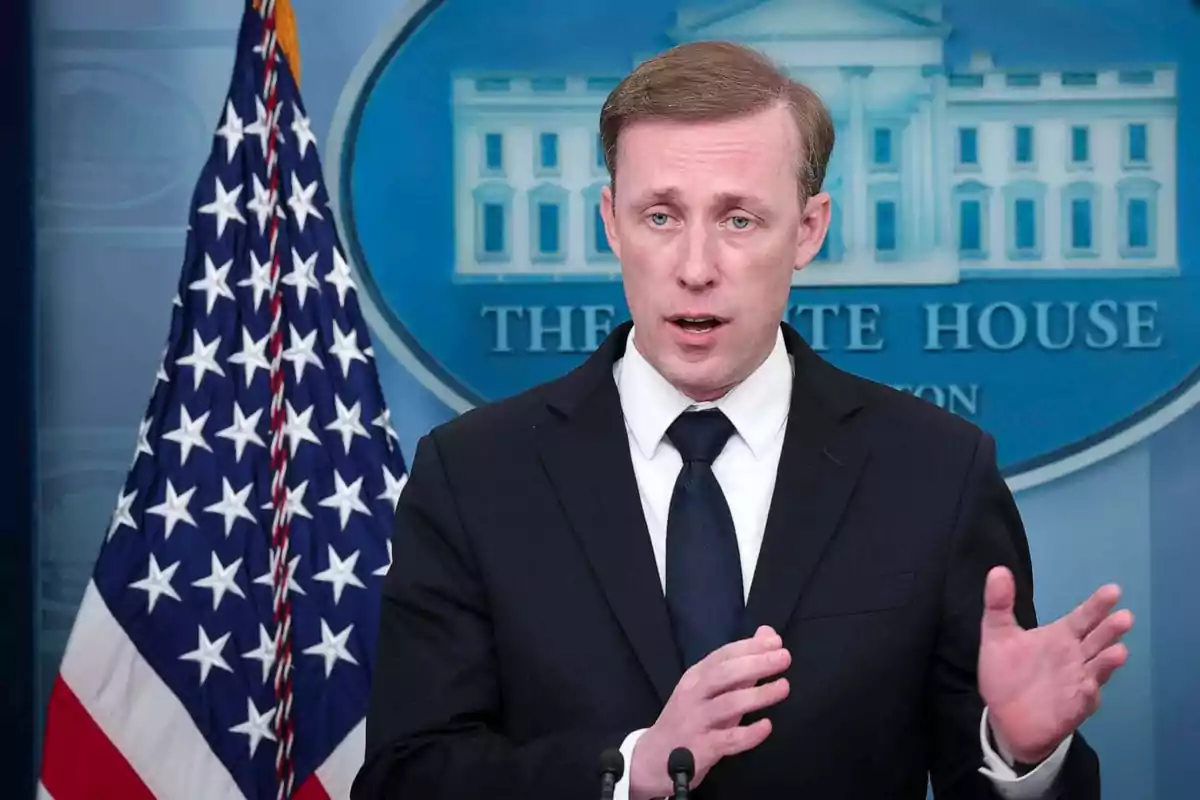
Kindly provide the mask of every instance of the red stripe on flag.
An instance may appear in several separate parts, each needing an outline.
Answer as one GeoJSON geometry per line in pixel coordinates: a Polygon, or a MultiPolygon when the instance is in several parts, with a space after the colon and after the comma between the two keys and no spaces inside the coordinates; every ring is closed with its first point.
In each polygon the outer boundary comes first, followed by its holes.
{"type": "MultiPolygon", "coordinates": [[[[316,774],[314,773],[300,786],[293,796],[293,800],[332,800],[316,774]]],[[[56,796],[55,800],[60,800],[56,796]]]]}
{"type": "Polygon", "coordinates": [[[125,800],[154,800],[153,795],[117,748],[95,722],[72,690],[59,675],[54,684],[48,706],[42,769],[42,783],[55,800],[81,800],[93,798],[121,798],[125,800]]]}

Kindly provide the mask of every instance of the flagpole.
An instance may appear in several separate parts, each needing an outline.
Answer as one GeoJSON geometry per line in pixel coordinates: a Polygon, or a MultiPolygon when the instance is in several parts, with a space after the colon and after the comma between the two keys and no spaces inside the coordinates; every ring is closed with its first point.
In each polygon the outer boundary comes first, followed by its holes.
{"type": "MultiPolygon", "coordinates": [[[[276,701],[276,711],[273,722],[278,744],[276,751],[277,797],[281,800],[292,797],[294,774],[292,755],[294,731],[291,715],[293,697],[292,693],[291,612],[288,587],[289,531],[286,504],[287,448],[284,439],[285,420],[283,355],[283,299],[280,284],[280,255],[278,251],[279,213],[271,213],[268,257],[271,264],[271,321],[269,330],[271,403],[270,409],[272,505],[274,514],[272,527],[271,556],[273,563],[273,618],[275,626],[274,686],[276,701]]],[[[263,0],[259,8],[264,22],[264,39],[262,46],[264,65],[263,101],[266,108],[269,132],[266,152],[268,189],[273,207],[279,200],[277,64],[276,0],[263,0]]]]}

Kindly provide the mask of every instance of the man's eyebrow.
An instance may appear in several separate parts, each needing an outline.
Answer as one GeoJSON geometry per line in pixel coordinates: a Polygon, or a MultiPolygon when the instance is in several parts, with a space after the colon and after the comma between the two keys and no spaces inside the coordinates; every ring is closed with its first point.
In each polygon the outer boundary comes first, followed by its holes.
{"type": "Polygon", "coordinates": [[[677,204],[680,196],[678,190],[674,187],[662,187],[664,188],[650,189],[634,197],[634,205],[638,207],[646,207],[659,204],[665,204],[670,205],[677,204]]]}
{"type": "Polygon", "coordinates": [[[742,207],[760,207],[764,205],[764,201],[755,195],[729,192],[724,192],[717,195],[716,202],[717,206],[721,208],[742,207]]]}

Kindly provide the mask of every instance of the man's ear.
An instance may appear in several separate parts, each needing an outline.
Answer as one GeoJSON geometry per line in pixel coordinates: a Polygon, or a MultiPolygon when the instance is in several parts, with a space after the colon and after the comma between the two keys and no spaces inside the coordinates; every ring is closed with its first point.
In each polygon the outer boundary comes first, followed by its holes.
{"type": "Polygon", "coordinates": [[[600,198],[600,211],[609,245],[615,257],[620,260],[621,255],[620,238],[616,222],[615,207],[615,197],[611,183],[602,187],[600,198]]]}
{"type": "Polygon", "coordinates": [[[820,250],[827,234],[831,216],[831,199],[828,193],[821,192],[808,199],[801,213],[801,218],[797,233],[795,270],[799,271],[809,264],[820,250]]]}

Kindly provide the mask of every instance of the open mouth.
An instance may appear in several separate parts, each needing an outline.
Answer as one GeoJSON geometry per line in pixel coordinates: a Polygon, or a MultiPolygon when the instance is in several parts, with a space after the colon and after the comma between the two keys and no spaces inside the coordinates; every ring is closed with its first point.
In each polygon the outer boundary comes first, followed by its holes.
{"type": "Polygon", "coordinates": [[[714,316],[708,316],[701,315],[697,316],[678,316],[671,318],[671,322],[678,327],[690,333],[707,333],[725,324],[724,320],[722,320],[714,316]]]}

